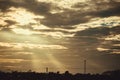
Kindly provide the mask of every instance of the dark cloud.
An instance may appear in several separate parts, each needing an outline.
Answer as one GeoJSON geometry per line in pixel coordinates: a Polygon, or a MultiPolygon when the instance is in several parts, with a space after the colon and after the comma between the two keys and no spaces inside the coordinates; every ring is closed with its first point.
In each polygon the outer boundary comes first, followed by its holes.
{"type": "Polygon", "coordinates": [[[119,29],[120,31],[120,26],[116,26],[110,29],[112,34],[120,34],[120,33],[119,29]]]}
{"type": "Polygon", "coordinates": [[[93,36],[95,37],[100,36],[98,37],[102,36],[105,36],[110,34],[110,29],[106,27],[100,27],[98,28],[91,28],[81,31],[77,33],[76,32],[76,36],[93,36]]]}
{"type": "Polygon", "coordinates": [[[50,15],[47,15],[45,19],[41,20],[41,23],[45,24],[46,25],[55,27],[54,26],[61,26],[61,25],[64,25],[64,26],[70,25],[71,26],[71,25],[75,25],[76,24],[87,22],[90,19],[86,18],[86,16],[84,16],[84,14],[83,15],[80,13],[79,12],[75,12],[75,11],[68,11],[68,12],[63,12],[63,13],[50,14],[50,15]],[[81,15],[82,15],[82,16],[81,15]]]}
{"type": "Polygon", "coordinates": [[[94,1],[89,2],[89,4],[85,3],[78,3],[73,6],[75,8],[73,9],[78,9],[79,7],[79,10],[64,9],[61,8],[56,5],[52,4],[53,3],[42,2],[38,2],[35,0],[23,0],[23,2],[19,2],[15,1],[17,2],[10,0],[4,0],[0,1],[0,7],[3,12],[4,9],[4,11],[9,9],[9,8],[13,6],[14,7],[20,7],[24,8],[33,13],[40,15],[44,15],[45,17],[44,19],[40,20],[41,23],[48,26],[52,28],[57,27],[62,25],[65,26],[60,28],[73,28],[71,27],[67,27],[68,24],[70,26],[82,23],[86,23],[87,22],[93,18],[97,17],[101,17],[118,16],[120,13],[120,2],[110,1],[106,2],[100,1],[96,1],[92,2],[94,1]],[[51,10],[59,10],[57,11],[63,10],[63,12],[59,13],[60,12],[53,14],[49,11],[53,11],[51,10]],[[88,10],[87,11],[84,9],[88,8],[88,10]]]}
{"type": "MultiPolygon", "coordinates": [[[[95,49],[100,46],[101,47],[109,49],[106,53],[106,51],[101,51],[104,53],[111,54],[115,49],[118,50],[119,50],[119,46],[114,46],[112,45],[117,44],[120,42],[117,43],[117,41],[107,41],[101,38],[111,35],[116,35],[120,33],[116,30],[120,30],[117,28],[120,28],[119,26],[115,26],[117,27],[109,28],[104,27],[96,28],[90,28],[83,31],[81,31],[77,33],[76,32],[75,39],[78,39],[76,40],[80,41],[88,44],[84,44],[88,46],[84,47],[87,48],[88,47],[89,49],[88,45],[89,45],[94,48],[91,49],[95,49]],[[103,41],[104,43],[105,44],[102,43],[103,41]]],[[[100,51],[96,52],[96,53],[100,53],[98,52],[100,51]]],[[[74,43],[74,40],[73,41],[74,43]]]]}
{"type": "Polygon", "coordinates": [[[112,46],[111,49],[113,49],[120,50],[120,46],[112,46]]]}
{"type": "MultiPolygon", "coordinates": [[[[111,8],[107,10],[104,10],[93,13],[94,16],[103,17],[118,16],[120,16],[120,6],[117,6],[112,8],[111,8]]],[[[118,4],[120,5],[120,3],[118,4]]]]}
{"type": "Polygon", "coordinates": [[[120,26],[116,26],[116,27],[109,28],[107,27],[103,27],[93,28],[89,28],[85,30],[77,32],[75,36],[79,36],[77,37],[82,36],[86,36],[90,37],[91,36],[96,37],[100,37],[104,36],[113,35],[114,34],[115,35],[120,33],[119,30],[120,30],[120,26]]]}
{"type": "Polygon", "coordinates": [[[7,10],[12,6],[12,2],[9,0],[0,0],[0,10],[3,12],[7,10]]]}
{"type": "Polygon", "coordinates": [[[82,23],[86,23],[87,22],[93,18],[98,17],[106,17],[115,16],[119,16],[120,14],[120,2],[113,2],[109,1],[111,2],[101,2],[97,3],[97,2],[95,3],[91,2],[92,6],[91,7],[90,3],[88,4],[82,3],[78,3],[81,5],[76,4],[74,8],[77,9],[75,8],[79,8],[79,10],[64,10],[64,12],[60,13],[46,15],[46,18],[40,21],[43,23],[43,24],[51,26],[62,25],[66,25],[64,26],[69,25],[74,25],[82,23]],[[88,10],[87,11],[84,9],[88,8],[88,10]]]}
{"type": "Polygon", "coordinates": [[[0,2],[0,7],[1,11],[5,11],[9,9],[11,7],[21,7],[27,9],[27,10],[32,12],[36,14],[47,14],[50,10],[51,6],[50,3],[40,2],[39,3],[35,0],[23,0],[23,2],[18,2],[20,1],[16,2],[18,1],[15,2],[11,0],[3,0],[1,1],[0,2]]]}
{"type": "MultiPolygon", "coordinates": [[[[108,41],[103,39],[103,37],[105,37],[111,35],[116,35],[120,34],[119,29],[120,31],[120,26],[116,26],[111,28],[105,27],[90,28],[89,28],[85,30],[76,32],[75,36],[74,37],[69,39],[71,41],[67,41],[65,42],[70,42],[70,43],[70,44],[67,45],[68,44],[64,44],[71,49],[74,49],[79,51],[79,49],[84,50],[82,51],[88,50],[88,54],[89,52],[89,50],[96,50],[97,47],[99,47],[99,45],[103,47],[104,48],[111,49],[116,48],[114,49],[118,49],[118,46],[112,46],[115,44],[119,44],[119,41],[108,41]],[[71,44],[72,43],[73,43],[75,44],[71,44]],[[103,43],[104,41],[104,45],[103,43]]],[[[113,51],[114,50],[110,50],[109,52],[109,49],[108,52],[105,52],[109,54],[109,53],[113,51]]],[[[98,52],[100,51],[96,52],[96,53],[100,53],[98,52]]]]}
{"type": "Polygon", "coordinates": [[[8,25],[5,26],[10,26],[16,24],[17,22],[10,20],[5,20],[5,21],[8,25]]]}
{"type": "Polygon", "coordinates": [[[75,8],[79,9],[76,13],[80,12],[81,13],[77,16],[82,16],[83,18],[81,19],[83,19],[87,16],[92,16],[86,20],[88,21],[92,18],[99,17],[103,18],[104,17],[116,16],[120,16],[120,2],[117,2],[113,0],[108,0],[107,2],[105,1],[91,1],[87,3],[78,3],[73,6],[73,8],[77,9],[75,8]],[[87,10],[85,9],[88,8],[87,10]]]}
{"type": "Polygon", "coordinates": [[[49,12],[51,8],[51,5],[48,3],[43,2],[45,3],[39,3],[34,0],[29,0],[31,1],[25,0],[24,1],[24,3],[20,4],[22,3],[15,3],[11,1],[8,1],[4,0],[6,1],[1,1],[1,5],[0,6],[2,6],[1,8],[2,10],[6,10],[10,7],[12,6],[19,7],[23,7],[32,12],[36,14],[42,14],[46,15],[45,18],[46,19],[41,20],[41,24],[42,23],[46,25],[48,25],[52,27],[52,26],[67,25],[72,25],[81,23],[86,22],[89,20],[85,18],[85,15],[83,15],[79,12],[68,10],[64,11],[66,12],[53,14],[49,13],[49,12]]]}
{"type": "Polygon", "coordinates": [[[22,7],[24,7],[30,11],[37,14],[44,14],[42,15],[49,13],[49,12],[51,9],[51,4],[50,3],[40,2],[39,3],[35,0],[29,0],[31,1],[25,0],[25,5],[22,7]]]}

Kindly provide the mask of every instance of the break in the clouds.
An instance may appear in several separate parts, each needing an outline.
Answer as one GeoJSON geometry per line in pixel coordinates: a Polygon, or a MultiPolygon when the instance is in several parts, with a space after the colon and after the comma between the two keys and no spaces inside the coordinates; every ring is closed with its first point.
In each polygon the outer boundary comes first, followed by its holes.
{"type": "Polygon", "coordinates": [[[94,0],[0,0],[0,56],[0,64],[4,65],[0,67],[6,69],[11,68],[13,69],[20,64],[23,68],[24,64],[28,64],[29,65],[31,69],[36,70],[40,67],[39,64],[43,67],[45,67],[49,65],[52,67],[58,68],[62,68],[61,71],[64,70],[70,70],[74,72],[76,72],[79,70],[73,70],[66,67],[74,67],[76,66],[80,68],[84,59],[87,59],[89,63],[88,64],[90,70],[87,72],[98,72],[103,71],[107,69],[118,69],[120,66],[120,64],[116,63],[116,61],[119,61],[120,47],[120,11],[120,1],[118,0],[100,0],[102,1],[94,0]],[[96,68],[97,71],[90,69],[92,68],[96,68]],[[25,58],[24,54],[28,56],[25,58]],[[113,65],[117,65],[114,68],[113,65]],[[80,65],[77,64],[79,63],[80,65]]]}

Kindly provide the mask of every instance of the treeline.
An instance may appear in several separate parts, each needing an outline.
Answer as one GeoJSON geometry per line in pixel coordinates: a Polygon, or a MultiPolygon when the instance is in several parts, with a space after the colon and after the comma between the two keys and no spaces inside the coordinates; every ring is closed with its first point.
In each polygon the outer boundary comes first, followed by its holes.
{"type": "Polygon", "coordinates": [[[116,70],[114,71],[107,71],[101,74],[82,74],[78,73],[73,75],[74,74],[69,73],[69,71],[64,72],[66,73],[61,74],[58,72],[55,73],[51,72],[47,73],[43,73],[31,72],[32,71],[28,72],[19,72],[15,71],[11,72],[0,72],[0,80],[120,80],[120,70],[116,70]]]}

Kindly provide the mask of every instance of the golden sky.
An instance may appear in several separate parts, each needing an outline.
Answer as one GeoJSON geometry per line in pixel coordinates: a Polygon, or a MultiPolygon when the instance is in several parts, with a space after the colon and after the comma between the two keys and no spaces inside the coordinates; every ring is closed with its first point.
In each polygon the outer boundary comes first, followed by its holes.
{"type": "Polygon", "coordinates": [[[106,70],[119,69],[120,65],[118,62],[120,61],[120,1],[118,0],[62,0],[0,0],[0,70],[10,71],[11,70],[26,71],[30,69],[34,71],[43,72],[45,71],[45,67],[49,67],[50,71],[56,71],[58,70],[62,72],[68,70],[74,73],[79,72],[83,72],[83,61],[87,59],[87,71],[92,73],[101,72],[106,70]]]}

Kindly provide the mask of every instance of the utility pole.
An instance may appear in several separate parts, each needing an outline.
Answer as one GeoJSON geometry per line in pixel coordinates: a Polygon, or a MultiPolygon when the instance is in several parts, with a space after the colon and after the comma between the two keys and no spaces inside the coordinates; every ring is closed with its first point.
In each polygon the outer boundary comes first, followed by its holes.
{"type": "Polygon", "coordinates": [[[48,67],[46,67],[46,73],[48,73],[48,67]]]}
{"type": "Polygon", "coordinates": [[[84,60],[84,74],[86,74],[86,60],[84,60]]]}

